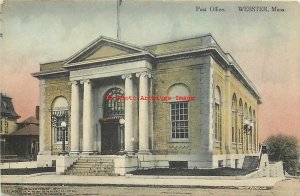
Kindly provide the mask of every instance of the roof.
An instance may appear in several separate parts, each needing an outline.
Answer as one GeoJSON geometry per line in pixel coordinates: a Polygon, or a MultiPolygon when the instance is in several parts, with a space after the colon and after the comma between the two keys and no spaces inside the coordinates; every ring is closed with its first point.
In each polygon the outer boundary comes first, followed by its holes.
{"type": "Polygon", "coordinates": [[[32,116],[28,118],[21,122],[20,124],[34,124],[38,125],[39,123],[39,121],[34,117],[32,116]]]}
{"type": "MultiPolygon", "coordinates": [[[[176,58],[182,56],[188,56],[194,54],[207,53],[211,54],[218,59],[224,69],[230,69],[235,76],[240,79],[243,84],[257,100],[261,104],[261,98],[257,90],[251,81],[243,71],[236,61],[232,58],[230,54],[224,52],[215,40],[211,34],[206,34],[195,37],[183,39],[162,43],[142,47],[129,44],[125,42],[102,36],[92,42],[86,47],[64,61],[59,63],[53,62],[53,67],[57,67],[56,71],[51,71],[50,69],[46,71],[41,70],[41,72],[34,73],[31,75],[38,78],[49,77],[59,74],[65,74],[70,72],[70,70],[78,70],[80,65],[82,68],[89,68],[89,66],[103,66],[118,63],[123,61],[126,62],[137,60],[144,58],[152,60],[155,62],[162,62],[166,59],[171,58],[176,58]],[[90,56],[98,52],[104,43],[128,52],[129,53],[118,53],[113,56],[103,56],[100,58],[89,59],[90,56]]],[[[41,64],[41,66],[50,65],[48,64],[41,64]]]]}
{"type": "Polygon", "coordinates": [[[16,119],[20,118],[20,116],[15,112],[14,107],[12,102],[12,98],[8,96],[3,94],[4,93],[0,93],[0,109],[1,117],[4,117],[16,119]]]}
{"type": "Polygon", "coordinates": [[[39,126],[38,126],[34,124],[31,124],[18,130],[10,134],[11,135],[26,136],[38,136],[39,134],[39,126]]]}
{"type": "Polygon", "coordinates": [[[199,48],[197,49],[202,48],[206,46],[208,46],[215,43],[215,41],[211,35],[212,34],[206,34],[195,37],[194,37],[167,42],[151,45],[145,46],[144,48],[153,52],[154,54],[159,55],[165,54],[168,53],[172,53],[176,51],[184,51],[199,48]]]}

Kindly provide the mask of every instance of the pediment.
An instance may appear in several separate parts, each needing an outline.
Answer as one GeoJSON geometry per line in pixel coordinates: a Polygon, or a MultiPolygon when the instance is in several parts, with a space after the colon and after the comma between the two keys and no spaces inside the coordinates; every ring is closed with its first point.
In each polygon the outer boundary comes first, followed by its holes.
{"type": "Polygon", "coordinates": [[[130,44],[109,38],[103,37],[101,37],[96,40],[69,58],[63,63],[66,64],[70,64],[74,63],[87,61],[107,58],[120,56],[130,54],[139,53],[144,52],[144,49],[130,44]]]}

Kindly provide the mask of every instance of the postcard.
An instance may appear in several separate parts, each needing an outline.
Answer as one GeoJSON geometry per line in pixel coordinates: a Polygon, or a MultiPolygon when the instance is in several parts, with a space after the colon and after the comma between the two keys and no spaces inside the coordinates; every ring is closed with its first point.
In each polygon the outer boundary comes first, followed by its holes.
{"type": "Polygon", "coordinates": [[[229,1],[97,0],[90,1],[74,0],[56,1],[52,0],[40,1],[2,0],[1,5],[0,63],[1,170],[2,192],[9,195],[35,195],[39,194],[58,195],[74,195],[78,194],[103,195],[208,194],[244,194],[249,195],[278,193],[288,191],[291,195],[299,193],[299,180],[285,176],[299,174],[299,155],[300,59],[300,7],[298,1],[229,1]],[[289,158],[272,157],[269,145],[273,136],[287,139],[294,147],[289,158]]]}

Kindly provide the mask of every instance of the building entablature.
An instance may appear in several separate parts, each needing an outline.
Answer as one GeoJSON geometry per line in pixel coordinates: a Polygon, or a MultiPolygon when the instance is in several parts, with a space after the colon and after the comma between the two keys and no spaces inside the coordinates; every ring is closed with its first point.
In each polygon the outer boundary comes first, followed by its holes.
{"type": "Polygon", "coordinates": [[[133,74],[141,72],[151,72],[152,68],[152,65],[148,62],[144,60],[140,61],[130,63],[116,64],[110,66],[96,67],[91,68],[72,71],[70,71],[70,80],[93,79],[110,77],[123,75],[126,74],[133,74]]]}

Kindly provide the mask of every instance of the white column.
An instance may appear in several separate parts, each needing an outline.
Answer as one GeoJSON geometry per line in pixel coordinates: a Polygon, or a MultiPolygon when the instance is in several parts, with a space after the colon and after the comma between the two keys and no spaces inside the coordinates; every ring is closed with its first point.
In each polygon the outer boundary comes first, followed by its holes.
{"type": "Polygon", "coordinates": [[[91,153],[93,152],[94,140],[94,136],[92,126],[92,117],[93,119],[92,112],[92,92],[91,81],[88,79],[83,81],[84,86],[83,105],[83,149],[83,153],[91,153]]]}
{"type": "MultiPolygon", "coordinates": [[[[148,113],[149,115],[148,103],[149,105],[148,100],[140,100],[139,98],[139,153],[149,153],[149,129],[148,131],[149,120],[148,113]]],[[[140,98],[142,96],[147,97],[148,95],[148,79],[150,76],[150,74],[146,72],[141,72],[143,73],[137,73],[136,76],[139,77],[139,94],[140,98]]]]}
{"type": "Polygon", "coordinates": [[[72,81],[71,84],[71,125],[71,152],[69,153],[79,153],[79,86],[78,81],[72,81]]]}
{"type": "MultiPolygon", "coordinates": [[[[134,143],[133,145],[134,140],[133,127],[133,101],[131,100],[125,100],[125,152],[130,153],[132,153],[134,149],[134,143]]],[[[122,78],[125,79],[125,97],[132,96],[133,96],[133,85],[132,74],[128,74],[126,75],[122,75],[122,78]]]]}

